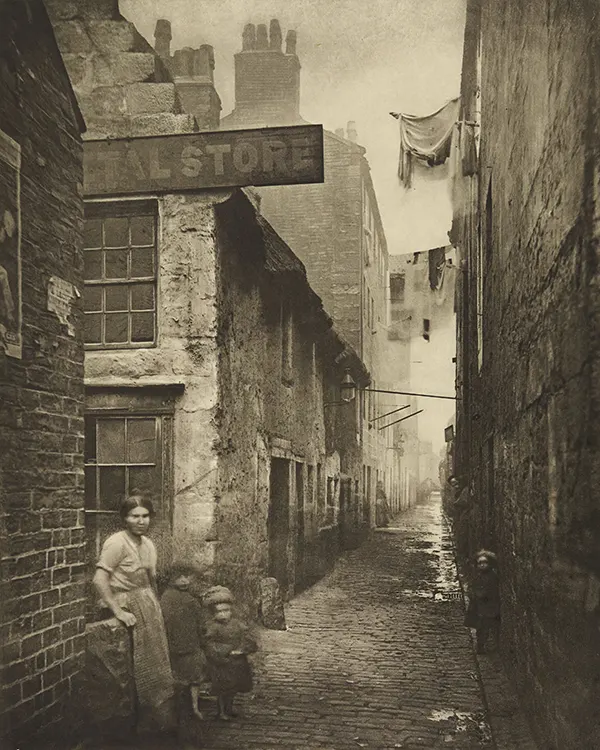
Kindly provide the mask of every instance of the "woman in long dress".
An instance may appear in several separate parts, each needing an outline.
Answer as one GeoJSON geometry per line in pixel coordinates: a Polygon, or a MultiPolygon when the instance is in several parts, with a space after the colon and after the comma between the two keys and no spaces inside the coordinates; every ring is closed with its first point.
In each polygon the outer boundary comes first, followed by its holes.
{"type": "Polygon", "coordinates": [[[153,730],[169,733],[175,729],[174,700],[174,683],[171,670],[165,629],[161,609],[155,593],[155,583],[157,554],[153,542],[146,536],[153,513],[152,502],[139,495],[133,495],[124,500],[119,508],[124,529],[108,537],[104,543],[97,565],[93,583],[103,603],[124,626],[132,629],[133,653],[133,670],[137,701],[137,732],[153,730]]]}

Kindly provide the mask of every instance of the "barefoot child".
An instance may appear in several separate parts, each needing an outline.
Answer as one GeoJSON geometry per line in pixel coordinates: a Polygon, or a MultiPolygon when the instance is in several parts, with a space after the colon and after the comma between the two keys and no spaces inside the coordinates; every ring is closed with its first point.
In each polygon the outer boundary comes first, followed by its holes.
{"type": "Polygon", "coordinates": [[[186,740],[198,739],[198,727],[194,727],[194,716],[200,720],[205,718],[199,709],[198,702],[200,697],[210,693],[210,686],[207,662],[204,650],[205,643],[204,639],[205,613],[199,600],[189,592],[196,571],[185,565],[176,565],[171,568],[168,587],[163,594],[160,601],[164,619],[172,671],[176,686],[178,713],[179,735],[186,740]],[[188,736],[192,729],[192,737],[188,736]]]}
{"type": "Polygon", "coordinates": [[[235,694],[251,691],[253,684],[251,668],[246,655],[257,651],[257,644],[250,634],[248,626],[232,615],[233,596],[230,591],[224,587],[216,586],[206,592],[203,597],[203,604],[210,614],[205,630],[206,652],[213,693],[218,697],[218,718],[226,721],[237,715],[233,709],[235,694]]]}
{"type": "Polygon", "coordinates": [[[499,584],[497,570],[497,559],[495,554],[486,550],[481,550],[476,556],[476,572],[469,590],[469,603],[465,619],[465,626],[475,628],[477,641],[477,653],[484,653],[489,634],[493,634],[495,644],[498,648],[500,617],[500,607],[499,584]]]}

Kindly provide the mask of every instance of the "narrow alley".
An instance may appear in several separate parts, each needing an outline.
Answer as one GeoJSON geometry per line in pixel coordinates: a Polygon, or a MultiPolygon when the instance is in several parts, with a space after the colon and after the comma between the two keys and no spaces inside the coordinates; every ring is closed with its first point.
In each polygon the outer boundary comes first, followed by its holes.
{"type": "Polygon", "coordinates": [[[291,602],[287,612],[288,632],[263,631],[260,656],[256,661],[256,689],[240,706],[242,718],[230,724],[210,723],[205,746],[213,750],[296,748],[306,750],[346,750],[350,748],[494,748],[468,632],[463,626],[464,615],[449,533],[435,495],[430,504],[418,506],[397,518],[390,528],[377,531],[369,542],[341,559],[331,574],[291,602]]]}

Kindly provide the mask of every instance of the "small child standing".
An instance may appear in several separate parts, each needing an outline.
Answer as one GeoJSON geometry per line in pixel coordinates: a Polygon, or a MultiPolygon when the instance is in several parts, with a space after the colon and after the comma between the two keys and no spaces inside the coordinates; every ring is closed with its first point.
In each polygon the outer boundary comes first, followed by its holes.
{"type": "Polygon", "coordinates": [[[198,703],[200,697],[210,693],[210,677],[204,647],[205,614],[200,602],[189,590],[195,574],[193,569],[185,565],[176,565],[171,568],[168,587],[163,594],[160,601],[166,632],[173,675],[176,687],[179,738],[185,742],[190,740],[194,743],[199,740],[198,727],[194,727],[194,717],[201,720],[205,717],[200,711],[198,703]]]}
{"type": "Polygon", "coordinates": [[[477,653],[485,653],[485,646],[489,636],[492,632],[496,649],[499,643],[500,609],[499,580],[497,570],[497,559],[495,553],[482,549],[476,556],[476,571],[468,593],[469,601],[464,625],[476,629],[477,653]]]}
{"type": "Polygon", "coordinates": [[[233,710],[235,694],[250,692],[253,686],[252,674],[247,655],[257,651],[257,643],[251,636],[248,626],[233,616],[233,595],[229,589],[218,585],[206,591],[203,597],[203,604],[210,614],[205,630],[206,652],[213,693],[217,696],[218,706],[217,718],[227,721],[238,715],[233,710]]]}

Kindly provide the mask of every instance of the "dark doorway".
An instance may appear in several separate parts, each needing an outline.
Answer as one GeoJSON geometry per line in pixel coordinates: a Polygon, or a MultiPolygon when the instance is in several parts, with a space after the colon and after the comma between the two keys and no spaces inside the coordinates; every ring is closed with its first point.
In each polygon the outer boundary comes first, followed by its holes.
{"type": "Polygon", "coordinates": [[[306,525],[305,516],[305,500],[304,485],[303,481],[304,477],[303,464],[296,461],[295,469],[296,505],[297,510],[296,557],[295,586],[296,591],[302,590],[305,586],[306,575],[305,564],[305,529],[306,525]]]}
{"type": "Polygon", "coordinates": [[[290,526],[290,512],[289,461],[284,459],[272,458],[271,463],[270,486],[270,497],[268,521],[269,555],[269,575],[277,579],[284,597],[287,597],[289,584],[288,561],[288,549],[290,526]]]}
{"type": "Polygon", "coordinates": [[[341,549],[350,549],[353,545],[353,530],[352,507],[352,484],[351,479],[346,478],[342,478],[340,486],[339,513],[339,523],[340,543],[341,549]]]}

